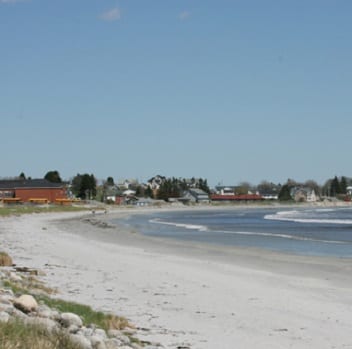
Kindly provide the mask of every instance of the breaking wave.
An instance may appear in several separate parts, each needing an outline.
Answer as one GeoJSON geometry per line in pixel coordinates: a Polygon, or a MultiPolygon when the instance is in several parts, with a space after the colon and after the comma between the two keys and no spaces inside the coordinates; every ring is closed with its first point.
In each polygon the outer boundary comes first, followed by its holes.
{"type": "Polygon", "coordinates": [[[207,231],[208,229],[206,226],[202,225],[189,224],[181,223],[166,222],[161,220],[157,218],[149,220],[150,223],[160,224],[172,226],[182,228],[193,230],[203,231],[207,231]]]}
{"type": "Polygon", "coordinates": [[[293,235],[285,234],[278,234],[270,233],[262,232],[264,233],[256,232],[246,232],[226,231],[221,231],[221,233],[228,234],[236,235],[257,236],[270,237],[288,239],[292,240],[307,241],[326,243],[333,244],[347,244],[350,243],[345,241],[325,240],[311,238],[293,235]]]}
{"type": "MultiPolygon", "coordinates": [[[[326,224],[335,224],[348,225],[352,225],[352,219],[340,219],[324,217],[324,218],[315,217],[312,215],[307,217],[307,212],[305,213],[297,211],[280,211],[274,214],[268,214],[264,216],[264,219],[269,220],[283,221],[287,221],[299,223],[303,223],[326,224]]],[[[318,212],[324,213],[333,212],[330,210],[317,210],[314,212],[318,212]]]]}

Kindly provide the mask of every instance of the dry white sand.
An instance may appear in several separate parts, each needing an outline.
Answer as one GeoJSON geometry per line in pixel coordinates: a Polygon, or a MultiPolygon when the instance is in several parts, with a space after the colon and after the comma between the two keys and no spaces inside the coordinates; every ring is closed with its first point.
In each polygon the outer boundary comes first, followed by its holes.
{"type": "Polygon", "coordinates": [[[289,256],[260,251],[187,245],[150,239],[120,229],[104,229],[76,220],[59,223],[57,219],[79,216],[71,214],[35,214],[18,217],[0,218],[0,249],[10,253],[17,264],[42,269],[48,274],[45,278],[49,284],[60,289],[60,297],[89,304],[97,309],[114,312],[128,317],[136,326],[147,329],[138,334],[143,339],[159,342],[167,348],[187,346],[193,349],[200,349],[313,348],[352,348],[352,275],[351,260],[289,256]]]}

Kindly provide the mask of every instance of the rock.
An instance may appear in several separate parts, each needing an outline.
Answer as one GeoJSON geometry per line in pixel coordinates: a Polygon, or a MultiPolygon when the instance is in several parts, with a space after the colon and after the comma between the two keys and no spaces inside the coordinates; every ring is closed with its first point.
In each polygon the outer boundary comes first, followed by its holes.
{"type": "Polygon", "coordinates": [[[4,289],[6,288],[2,288],[1,290],[0,288],[0,293],[1,297],[14,297],[14,294],[12,290],[8,288],[4,289]]]}
{"type": "Polygon", "coordinates": [[[106,332],[102,329],[95,329],[94,331],[94,335],[95,337],[99,337],[102,340],[108,339],[107,338],[106,332]]]}
{"type": "Polygon", "coordinates": [[[36,301],[33,296],[29,295],[23,295],[18,298],[15,299],[13,305],[18,309],[24,312],[25,313],[29,313],[36,310],[38,307],[38,305],[36,301]]]}
{"type": "Polygon", "coordinates": [[[131,335],[136,333],[136,331],[131,329],[131,332],[129,331],[122,330],[122,331],[114,329],[112,329],[108,331],[108,335],[111,337],[118,339],[121,343],[122,344],[126,344],[130,345],[131,343],[130,337],[127,335],[131,335]]]}
{"type": "Polygon", "coordinates": [[[77,334],[70,334],[70,338],[73,343],[76,343],[82,347],[82,349],[93,349],[90,341],[85,337],[81,335],[77,334]]]}
{"type": "Polygon", "coordinates": [[[0,322],[7,323],[9,321],[10,317],[10,316],[7,312],[1,311],[0,314],[0,322]]]}
{"type": "Polygon", "coordinates": [[[86,337],[90,337],[93,336],[94,330],[95,329],[90,328],[82,327],[79,332],[82,335],[86,337]]]}
{"type": "Polygon", "coordinates": [[[121,334],[115,337],[115,338],[119,340],[124,344],[130,344],[131,341],[129,337],[125,335],[121,334]]]}
{"type": "Polygon", "coordinates": [[[17,274],[13,272],[11,272],[9,276],[10,280],[16,282],[20,282],[22,281],[22,277],[17,274]]]}
{"type": "Polygon", "coordinates": [[[67,329],[68,332],[73,334],[77,334],[78,333],[80,328],[76,325],[70,325],[67,329]]]}
{"type": "Polygon", "coordinates": [[[130,344],[131,348],[136,349],[144,349],[142,346],[136,343],[132,343],[130,344]]]}
{"type": "Polygon", "coordinates": [[[136,349],[144,349],[142,346],[136,343],[131,343],[130,346],[131,344],[131,348],[136,349]]]}
{"type": "Polygon", "coordinates": [[[108,336],[111,337],[116,337],[122,334],[123,333],[119,330],[113,329],[109,329],[108,332],[108,336]]]}
{"type": "Polygon", "coordinates": [[[121,347],[122,343],[121,341],[115,338],[112,338],[105,341],[105,343],[106,349],[119,349],[121,347]]]}
{"type": "Polygon", "coordinates": [[[37,315],[42,318],[49,318],[53,319],[53,311],[47,306],[43,304],[40,304],[37,309],[37,315]]]}
{"type": "Polygon", "coordinates": [[[99,336],[92,336],[90,339],[91,344],[93,348],[94,349],[106,349],[106,346],[103,339],[99,336]]]}
{"type": "Polygon", "coordinates": [[[83,323],[80,317],[77,315],[73,313],[62,313],[60,318],[60,322],[62,325],[63,326],[67,328],[73,325],[80,327],[82,327],[83,323]]]}
{"type": "Polygon", "coordinates": [[[12,312],[11,311],[10,315],[16,317],[25,321],[28,317],[28,315],[22,311],[13,307],[12,312]]]}
{"type": "Polygon", "coordinates": [[[25,323],[28,324],[36,325],[44,327],[48,332],[52,332],[58,329],[59,328],[58,324],[54,321],[48,318],[33,317],[29,317],[25,319],[25,323]]]}
{"type": "Polygon", "coordinates": [[[6,304],[2,303],[0,305],[0,310],[1,312],[5,312],[9,314],[12,314],[13,313],[15,308],[14,307],[10,302],[10,304],[6,304]]]}

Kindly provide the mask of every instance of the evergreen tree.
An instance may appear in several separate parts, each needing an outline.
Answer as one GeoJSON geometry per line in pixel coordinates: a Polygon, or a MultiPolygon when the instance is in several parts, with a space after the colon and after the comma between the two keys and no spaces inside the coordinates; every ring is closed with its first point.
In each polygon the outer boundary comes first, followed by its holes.
{"type": "Polygon", "coordinates": [[[333,180],[331,182],[330,188],[330,192],[331,196],[335,197],[336,195],[341,193],[341,189],[339,180],[338,179],[336,175],[333,180]]]}
{"type": "Polygon", "coordinates": [[[112,178],[111,176],[107,178],[106,183],[107,186],[114,186],[114,181],[113,176],[112,178]]]}
{"type": "Polygon", "coordinates": [[[54,170],[56,171],[51,171],[47,172],[45,176],[44,175],[44,179],[48,180],[49,182],[56,183],[62,183],[62,180],[58,171],[54,170]]]}
{"type": "Polygon", "coordinates": [[[292,198],[290,193],[290,189],[289,185],[285,184],[286,185],[283,185],[279,193],[278,197],[280,201],[288,201],[292,200],[292,198]]]}
{"type": "Polygon", "coordinates": [[[342,176],[341,178],[340,185],[340,194],[346,194],[347,192],[347,182],[346,177],[342,176]]]}
{"type": "Polygon", "coordinates": [[[95,197],[97,192],[96,185],[96,180],[93,174],[89,175],[88,173],[82,175],[78,174],[73,178],[72,183],[72,190],[75,195],[80,198],[85,199],[90,199],[95,197]]]}
{"type": "Polygon", "coordinates": [[[199,189],[200,189],[209,194],[210,194],[210,189],[207,182],[207,179],[204,179],[200,178],[199,181],[199,189]]]}
{"type": "Polygon", "coordinates": [[[147,197],[153,198],[154,197],[152,189],[148,186],[145,190],[144,192],[144,196],[147,197]]]}

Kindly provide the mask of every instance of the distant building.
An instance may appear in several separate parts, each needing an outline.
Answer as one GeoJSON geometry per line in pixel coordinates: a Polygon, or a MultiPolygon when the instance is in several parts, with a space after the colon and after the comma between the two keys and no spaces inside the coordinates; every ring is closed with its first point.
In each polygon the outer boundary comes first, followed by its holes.
{"type": "Polygon", "coordinates": [[[45,179],[15,179],[13,180],[0,180],[0,199],[9,199],[11,198],[16,199],[20,202],[26,202],[37,201],[34,199],[39,199],[44,200],[50,202],[54,202],[58,199],[67,199],[67,191],[65,185],[62,183],[54,183],[50,182],[45,179]]]}
{"type": "Polygon", "coordinates": [[[259,201],[264,200],[263,197],[257,194],[248,194],[230,195],[213,194],[209,196],[212,201],[230,202],[239,201],[259,201]]]}
{"type": "Polygon", "coordinates": [[[201,203],[208,203],[210,202],[210,198],[208,194],[204,191],[200,189],[196,188],[193,188],[186,191],[180,201],[186,202],[201,203]]]}
{"type": "Polygon", "coordinates": [[[308,187],[293,187],[290,192],[291,197],[297,202],[315,202],[319,199],[318,198],[314,190],[308,187]]]}
{"type": "Polygon", "coordinates": [[[216,194],[223,195],[235,195],[236,193],[236,186],[216,186],[215,189],[216,194]]]}
{"type": "Polygon", "coordinates": [[[346,191],[347,195],[352,196],[352,186],[348,186],[346,189],[346,191]]]}
{"type": "Polygon", "coordinates": [[[278,200],[278,191],[276,190],[265,190],[261,191],[260,189],[260,191],[256,193],[261,196],[263,199],[268,200],[278,200]]]}
{"type": "Polygon", "coordinates": [[[166,177],[160,175],[156,175],[158,176],[152,177],[152,178],[148,180],[148,185],[153,191],[158,190],[159,190],[160,186],[166,181],[166,177]]]}

